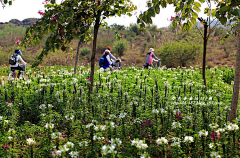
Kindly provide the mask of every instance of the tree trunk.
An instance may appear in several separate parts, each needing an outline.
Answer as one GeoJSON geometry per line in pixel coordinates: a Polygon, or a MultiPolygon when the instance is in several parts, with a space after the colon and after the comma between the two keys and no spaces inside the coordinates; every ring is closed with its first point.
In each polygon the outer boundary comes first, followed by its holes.
{"type": "Polygon", "coordinates": [[[78,43],[78,45],[76,57],[75,64],[74,73],[76,76],[77,67],[79,54],[80,44],[81,46],[81,38],[78,43]]]}
{"type": "Polygon", "coordinates": [[[101,12],[98,11],[98,12],[95,23],[94,28],[94,33],[93,46],[91,60],[91,65],[90,80],[90,90],[91,94],[93,92],[94,76],[95,60],[96,50],[97,36],[100,24],[100,18],[101,12]]]}
{"type": "Polygon", "coordinates": [[[238,106],[239,96],[239,90],[240,74],[240,24],[239,22],[238,38],[237,50],[236,55],[235,72],[234,84],[233,91],[231,106],[231,108],[229,116],[229,121],[231,122],[236,119],[236,115],[238,106]]]}
{"type": "Polygon", "coordinates": [[[206,24],[204,24],[204,43],[203,58],[202,72],[202,76],[204,81],[205,88],[205,90],[207,86],[206,81],[205,71],[206,63],[206,55],[207,41],[207,31],[208,25],[206,24]]]}

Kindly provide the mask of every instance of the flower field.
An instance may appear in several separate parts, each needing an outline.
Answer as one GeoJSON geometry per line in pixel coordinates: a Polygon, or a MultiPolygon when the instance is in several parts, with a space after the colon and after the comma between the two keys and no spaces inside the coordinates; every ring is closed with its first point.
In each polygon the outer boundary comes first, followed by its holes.
{"type": "MultiPolygon", "coordinates": [[[[233,88],[228,77],[234,70],[230,68],[214,68],[206,70],[207,82],[208,86],[206,92],[202,79],[201,69],[195,68],[178,68],[168,69],[164,68],[143,70],[135,66],[107,72],[98,69],[95,74],[94,93],[89,93],[90,82],[89,84],[90,69],[82,66],[78,68],[78,74],[74,76],[72,67],[53,66],[55,67],[44,67],[36,72],[32,69],[27,70],[28,80],[12,80],[8,83],[4,77],[0,78],[0,157],[122,157],[159,157],[163,158],[172,157],[239,157],[239,141],[240,136],[239,127],[239,115],[234,123],[227,122],[231,103],[233,88]]],[[[0,69],[0,75],[7,75],[10,69],[5,67],[0,69]]]]}

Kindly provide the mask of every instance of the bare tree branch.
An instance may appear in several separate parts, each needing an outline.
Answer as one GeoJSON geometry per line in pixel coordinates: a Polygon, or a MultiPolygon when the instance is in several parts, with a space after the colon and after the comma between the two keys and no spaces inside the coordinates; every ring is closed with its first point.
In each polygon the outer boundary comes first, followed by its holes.
{"type": "Polygon", "coordinates": [[[202,33],[197,26],[196,24],[196,27],[201,35],[202,37],[203,38],[204,38],[202,33]]]}

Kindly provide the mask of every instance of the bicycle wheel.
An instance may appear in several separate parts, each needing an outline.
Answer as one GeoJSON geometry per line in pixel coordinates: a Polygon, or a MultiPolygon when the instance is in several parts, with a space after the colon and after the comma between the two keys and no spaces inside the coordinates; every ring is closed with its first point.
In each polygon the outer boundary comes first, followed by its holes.
{"type": "Polygon", "coordinates": [[[22,71],[21,74],[22,79],[26,81],[27,80],[27,76],[25,72],[22,71]]]}
{"type": "Polygon", "coordinates": [[[15,71],[13,72],[14,71],[10,72],[10,74],[8,76],[7,80],[8,82],[13,79],[16,78],[16,72],[15,71]]]}

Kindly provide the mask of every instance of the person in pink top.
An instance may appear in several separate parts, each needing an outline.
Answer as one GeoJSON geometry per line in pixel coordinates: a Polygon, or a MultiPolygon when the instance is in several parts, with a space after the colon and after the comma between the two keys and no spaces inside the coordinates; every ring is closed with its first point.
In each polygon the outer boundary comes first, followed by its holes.
{"type": "Polygon", "coordinates": [[[147,64],[142,67],[144,68],[148,68],[148,66],[153,66],[153,63],[152,65],[153,61],[153,57],[154,58],[157,60],[161,60],[157,58],[154,53],[154,49],[152,48],[150,48],[148,54],[147,52],[147,56],[145,62],[147,64]]]}

